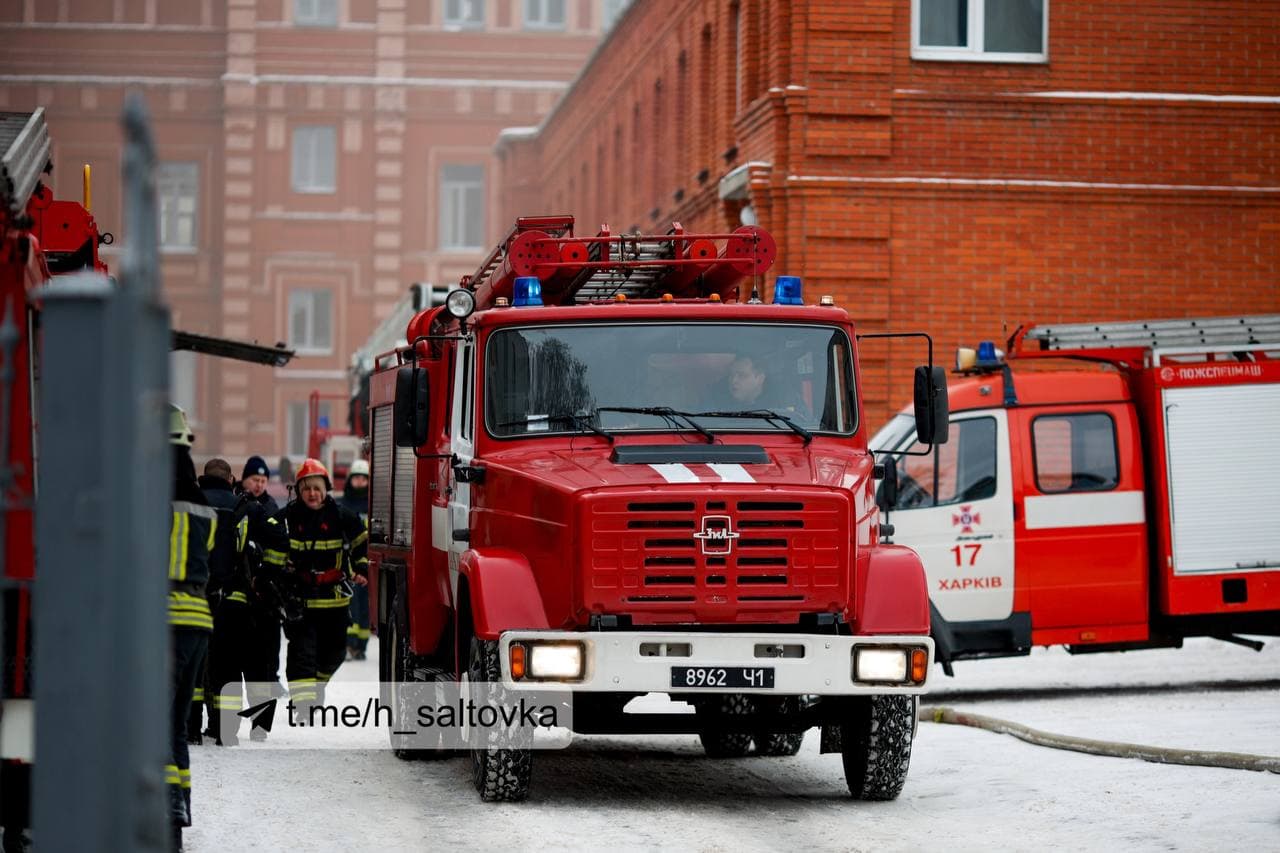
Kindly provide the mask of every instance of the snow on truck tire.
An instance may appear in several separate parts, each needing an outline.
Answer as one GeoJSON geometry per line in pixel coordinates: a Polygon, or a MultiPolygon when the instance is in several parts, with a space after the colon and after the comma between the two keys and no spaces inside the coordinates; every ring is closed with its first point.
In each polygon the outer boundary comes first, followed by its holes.
{"type": "MultiPolygon", "coordinates": [[[[530,790],[532,771],[532,750],[528,748],[502,748],[471,749],[473,783],[482,800],[488,802],[513,802],[527,799],[530,790]]],[[[472,684],[487,683],[499,685],[502,678],[498,643],[472,637],[470,645],[468,675],[472,684]]],[[[515,731],[517,739],[532,735],[527,732],[515,731]]],[[[501,690],[491,696],[500,700],[501,690]]]]}
{"type": "Polygon", "coordinates": [[[854,799],[881,801],[896,799],[902,791],[908,773],[912,744],[917,723],[918,697],[902,695],[877,695],[857,702],[851,710],[850,719],[841,726],[842,757],[848,788],[854,799]]]}

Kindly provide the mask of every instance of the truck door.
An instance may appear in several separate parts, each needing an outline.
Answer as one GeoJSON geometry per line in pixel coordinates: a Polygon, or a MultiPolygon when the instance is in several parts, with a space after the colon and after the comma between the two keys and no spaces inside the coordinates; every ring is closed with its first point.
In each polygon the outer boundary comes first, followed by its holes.
{"type": "MultiPolygon", "coordinates": [[[[899,456],[899,498],[889,517],[896,529],[895,540],[919,552],[929,580],[931,599],[939,614],[949,623],[1002,621],[1011,617],[1014,593],[1012,487],[1007,416],[1003,409],[956,413],[951,420],[950,440],[925,456],[899,456]]],[[[925,448],[907,439],[896,449],[917,452],[925,448]]]]}
{"type": "Polygon", "coordinates": [[[1147,545],[1140,446],[1132,405],[1117,404],[1045,408],[1028,407],[1011,412],[1012,428],[1018,432],[1022,491],[1016,530],[1019,597],[1032,613],[1033,642],[1038,645],[1145,640],[1148,604],[1147,545]]]}
{"type": "Polygon", "coordinates": [[[453,456],[452,465],[445,474],[451,486],[447,496],[447,515],[448,531],[443,531],[448,543],[451,588],[453,600],[457,602],[458,559],[470,546],[470,542],[455,537],[455,532],[470,531],[471,485],[458,479],[456,472],[458,467],[471,465],[474,455],[475,368],[474,363],[474,345],[472,341],[461,341],[458,347],[455,363],[452,398],[454,402],[450,416],[450,445],[453,456]]]}

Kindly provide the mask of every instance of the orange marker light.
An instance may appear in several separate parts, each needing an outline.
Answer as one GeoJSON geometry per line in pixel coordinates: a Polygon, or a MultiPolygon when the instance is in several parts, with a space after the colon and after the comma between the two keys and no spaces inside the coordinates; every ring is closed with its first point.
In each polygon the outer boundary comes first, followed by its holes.
{"type": "Polygon", "coordinates": [[[514,680],[519,680],[524,678],[526,673],[526,649],[523,644],[513,643],[509,648],[510,665],[511,675],[514,680]]]}
{"type": "Polygon", "coordinates": [[[719,303],[722,301],[721,297],[719,293],[712,293],[709,298],[709,301],[715,303],[719,303]]]}
{"type": "Polygon", "coordinates": [[[674,296],[670,293],[664,293],[661,297],[661,301],[665,303],[674,302],[674,296]]]}
{"type": "Polygon", "coordinates": [[[626,302],[627,298],[625,294],[619,293],[614,296],[614,301],[619,303],[626,302]]]}
{"type": "Polygon", "coordinates": [[[917,648],[912,650],[910,659],[911,663],[911,681],[918,684],[923,683],[926,679],[927,673],[928,655],[926,650],[917,648]]]}

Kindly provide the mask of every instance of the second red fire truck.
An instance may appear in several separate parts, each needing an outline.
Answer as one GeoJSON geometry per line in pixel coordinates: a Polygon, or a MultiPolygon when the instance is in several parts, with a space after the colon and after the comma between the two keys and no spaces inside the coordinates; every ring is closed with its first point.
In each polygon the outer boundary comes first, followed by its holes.
{"type": "MultiPolygon", "coordinates": [[[[592,733],[696,732],[711,756],[794,754],[807,727],[822,726],[822,750],[842,753],[848,788],[857,799],[893,799],[901,791],[932,653],[924,572],[912,550],[882,542],[858,383],[857,334],[846,312],[827,298],[805,305],[799,280],[779,275],[769,305],[755,297],[776,254],[773,239],[759,227],[716,234],[574,236],[572,217],[524,217],[477,271],[438,308],[422,311],[409,323],[406,346],[382,357],[371,379],[370,589],[386,682],[449,680],[497,682],[511,695],[553,684],[573,693],[573,729],[592,733]],[[696,714],[632,714],[627,703],[651,692],[691,703],[696,714]]],[[[529,791],[533,753],[525,748],[472,749],[474,783],[484,800],[522,799],[529,791]]],[[[916,371],[920,440],[945,440],[945,390],[940,368],[916,371]]]]}
{"type": "Polygon", "coordinates": [[[1044,326],[1019,331],[1010,341],[1008,359],[990,343],[963,353],[962,375],[950,384],[951,440],[945,447],[923,448],[911,434],[913,415],[903,412],[870,442],[875,451],[919,451],[925,455],[897,457],[897,497],[889,506],[899,540],[920,552],[929,578],[937,659],[950,673],[952,660],[1027,654],[1032,646],[1065,645],[1072,653],[1178,646],[1188,637],[1209,636],[1258,648],[1261,644],[1240,635],[1280,636],[1280,456],[1275,451],[1280,411],[1280,315],[1044,326]]]}

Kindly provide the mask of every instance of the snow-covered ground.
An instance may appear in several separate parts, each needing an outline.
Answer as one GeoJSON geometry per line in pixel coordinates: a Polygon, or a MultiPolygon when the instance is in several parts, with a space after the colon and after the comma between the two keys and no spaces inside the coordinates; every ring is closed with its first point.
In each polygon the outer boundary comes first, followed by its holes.
{"type": "MultiPolygon", "coordinates": [[[[1001,735],[966,727],[921,723],[902,797],[893,803],[863,803],[849,799],[838,755],[819,755],[817,733],[811,731],[797,757],[707,760],[694,736],[580,738],[567,750],[536,753],[533,795],[522,804],[481,804],[470,783],[468,761],[402,762],[385,749],[299,750],[193,747],[194,827],[187,832],[188,851],[261,849],[372,850],[845,850],[1127,850],[1280,851],[1280,774],[1165,765],[1044,749],[1001,735]]],[[[923,702],[975,711],[1058,733],[1155,745],[1280,756],[1280,642],[1270,641],[1261,653],[1207,639],[1169,650],[1071,657],[1060,649],[1038,650],[1029,657],[958,664],[953,680],[936,671],[933,691],[923,702]],[[1272,681],[1269,689],[1241,688],[1240,682],[1272,681]],[[1111,688],[1082,698],[1073,688],[1111,688]],[[1003,691],[990,700],[971,691],[1003,691]],[[1008,698],[1009,687],[1025,692],[1025,698],[1008,698]]],[[[344,664],[338,679],[376,680],[375,639],[369,661],[344,664]]]]}

